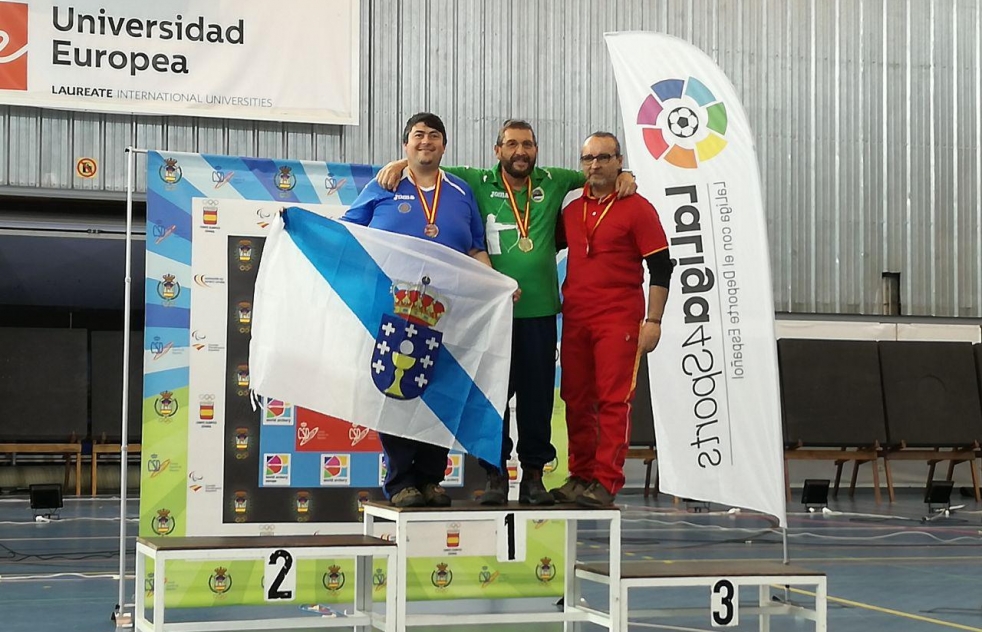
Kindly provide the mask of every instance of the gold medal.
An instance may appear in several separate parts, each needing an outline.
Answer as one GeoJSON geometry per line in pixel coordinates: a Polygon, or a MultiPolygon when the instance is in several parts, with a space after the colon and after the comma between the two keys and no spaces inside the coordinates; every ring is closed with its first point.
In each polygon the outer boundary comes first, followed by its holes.
{"type": "Polygon", "coordinates": [[[431,238],[436,238],[439,234],[439,228],[434,224],[430,223],[425,226],[424,231],[424,235],[431,238]]]}
{"type": "Polygon", "coordinates": [[[514,193],[507,179],[502,174],[502,179],[507,193],[510,205],[516,220],[516,225],[520,238],[518,241],[518,247],[521,252],[530,252],[533,248],[533,241],[529,238],[530,218],[530,203],[532,195],[532,186],[530,177],[526,179],[526,200],[524,214],[520,214],[514,193]]]}

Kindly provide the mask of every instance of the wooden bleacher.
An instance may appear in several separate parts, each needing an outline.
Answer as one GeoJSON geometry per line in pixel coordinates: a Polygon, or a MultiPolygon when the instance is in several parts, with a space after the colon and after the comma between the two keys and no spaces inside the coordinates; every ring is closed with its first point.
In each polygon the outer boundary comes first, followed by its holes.
{"type": "MultiPolygon", "coordinates": [[[[123,441],[121,434],[123,333],[118,331],[93,331],[90,335],[90,350],[92,371],[91,384],[92,416],[91,495],[96,496],[98,492],[98,466],[101,457],[121,454],[123,441]]],[[[130,343],[127,452],[131,455],[141,453],[143,386],[143,332],[131,332],[130,343]]]]}
{"type": "Polygon", "coordinates": [[[979,378],[972,344],[965,342],[883,341],[878,343],[884,396],[888,438],[881,449],[890,501],[895,499],[891,463],[895,461],[925,461],[928,466],[927,484],[932,483],[937,464],[948,462],[947,481],[952,479],[956,464],[968,464],[977,502],[982,501],[979,489],[979,471],[976,462],[982,437],[982,405],[980,401],[979,378]]]}
{"type": "Polygon", "coordinates": [[[881,446],[887,438],[877,342],[871,341],[784,339],[778,340],[778,349],[785,444],[785,469],[787,497],[791,501],[789,460],[829,461],[835,464],[835,479],[833,495],[837,495],[844,465],[850,461],[853,465],[849,496],[854,494],[859,468],[863,464],[871,464],[875,499],[880,502],[879,474],[877,464],[881,446]]]}
{"type": "MultiPolygon", "coordinates": [[[[976,372],[978,385],[978,389],[980,400],[980,404],[982,404],[982,343],[975,343],[973,347],[976,365],[976,372]]],[[[976,493],[979,493],[979,486],[976,486],[976,493]]],[[[980,450],[979,456],[982,456],[982,450],[980,450]]]]}
{"type": "Polygon", "coordinates": [[[63,486],[66,491],[71,485],[71,473],[74,468],[75,475],[75,496],[81,496],[81,478],[82,444],[74,435],[64,442],[50,442],[0,443],[0,454],[10,455],[11,463],[16,463],[16,455],[58,455],[64,457],[65,471],[63,486]]]}
{"type": "Polygon", "coordinates": [[[75,471],[75,494],[81,494],[81,474],[82,438],[87,434],[88,390],[87,332],[82,329],[42,328],[0,328],[0,401],[4,401],[4,414],[0,419],[0,455],[8,455],[11,463],[16,463],[18,455],[56,455],[64,457],[66,470],[64,486],[69,489],[72,464],[75,471]]]}

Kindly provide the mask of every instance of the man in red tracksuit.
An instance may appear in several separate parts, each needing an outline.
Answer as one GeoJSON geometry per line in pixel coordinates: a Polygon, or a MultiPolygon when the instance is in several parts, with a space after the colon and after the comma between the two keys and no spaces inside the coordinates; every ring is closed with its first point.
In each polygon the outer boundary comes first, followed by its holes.
{"type": "Polygon", "coordinates": [[[600,131],[586,139],[581,152],[581,163],[588,181],[581,196],[572,200],[563,210],[563,225],[568,245],[567,275],[563,288],[561,359],[561,395],[566,404],[570,477],[564,485],[551,491],[558,502],[571,502],[590,507],[610,506],[624,483],[623,469],[630,436],[630,403],[633,399],[638,364],[641,354],[654,350],[661,336],[661,320],[667,297],[672,268],[666,236],[654,207],[639,194],[617,199],[613,187],[622,165],[620,145],[615,135],[600,131]],[[650,276],[649,301],[645,309],[642,261],[648,265],[650,276]]]}

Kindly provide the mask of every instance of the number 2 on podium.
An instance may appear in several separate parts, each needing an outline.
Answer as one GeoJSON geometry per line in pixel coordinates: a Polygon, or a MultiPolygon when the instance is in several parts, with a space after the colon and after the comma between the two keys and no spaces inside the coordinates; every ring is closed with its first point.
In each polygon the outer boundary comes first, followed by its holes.
{"type": "Polygon", "coordinates": [[[265,596],[265,601],[290,601],[294,599],[296,584],[296,571],[294,567],[294,559],[291,553],[281,548],[271,553],[266,562],[264,572],[264,584],[267,588],[265,596]]]}

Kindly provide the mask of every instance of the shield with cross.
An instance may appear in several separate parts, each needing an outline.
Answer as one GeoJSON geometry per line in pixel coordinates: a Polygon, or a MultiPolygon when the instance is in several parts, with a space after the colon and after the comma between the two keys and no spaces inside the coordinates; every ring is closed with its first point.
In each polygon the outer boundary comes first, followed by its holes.
{"type": "Polygon", "coordinates": [[[410,400],[420,396],[431,381],[442,344],[442,333],[413,319],[406,319],[391,315],[383,315],[371,362],[371,373],[376,387],[386,396],[402,400],[410,400]]]}

